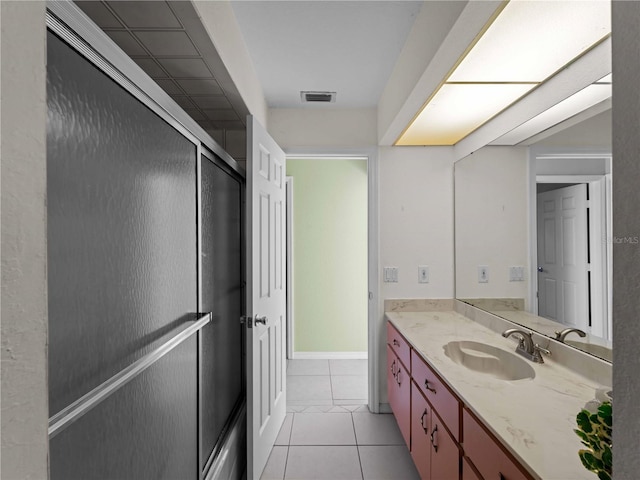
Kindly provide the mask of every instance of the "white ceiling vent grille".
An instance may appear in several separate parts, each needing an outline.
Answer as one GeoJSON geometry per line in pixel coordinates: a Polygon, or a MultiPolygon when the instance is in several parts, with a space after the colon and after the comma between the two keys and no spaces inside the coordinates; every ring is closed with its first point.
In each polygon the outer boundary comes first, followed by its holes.
{"type": "Polygon", "coordinates": [[[300,91],[301,97],[303,103],[335,103],[336,92],[317,91],[300,91]]]}

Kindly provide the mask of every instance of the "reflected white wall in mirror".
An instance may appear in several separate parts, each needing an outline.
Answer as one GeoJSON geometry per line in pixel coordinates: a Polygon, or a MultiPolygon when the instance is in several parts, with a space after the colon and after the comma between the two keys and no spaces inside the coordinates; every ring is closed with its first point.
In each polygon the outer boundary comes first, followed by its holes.
{"type": "Polygon", "coordinates": [[[523,304],[523,309],[531,309],[527,297],[529,289],[528,274],[529,269],[528,236],[528,147],[484,147],[455,165],[456,247],[456,294],[458,298],[500,298],[519,299],[523,304]],[[523,267],[525,273],[522,280],[511,282],[510,267],[523,267]],[[477,272],[478,266],[488,266],[488,282],[480,282],[477,272]]]}

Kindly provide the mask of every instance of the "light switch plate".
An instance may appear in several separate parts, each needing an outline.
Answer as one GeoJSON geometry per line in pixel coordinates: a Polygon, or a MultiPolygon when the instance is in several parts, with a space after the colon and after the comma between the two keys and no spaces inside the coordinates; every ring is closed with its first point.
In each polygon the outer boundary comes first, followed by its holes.
{"type": "Polygon", "coordinates": [[[520,282],[524,281],[524,267],[520,266],[511,266],[513,267],[509,267],[509,281],[512,282],[520,282]]]}
{"type": "Polygon", "coordinates": [[[398,281],[398,268],[396,267],[384,267],[383,270],[383,282],[386,283],[397,283],[398,281]]]}
{"type": "Polygon", "coordinates": [[[489,282],[488,271],[488,266],[478,266],[478,283],[487,283],[489,282]]]}
{"type": "Polygon", "coordinates": [[[429,267],[425,265],[420,265],[422,266],[418,266],[418,283],[429,283],[429,267]]]}

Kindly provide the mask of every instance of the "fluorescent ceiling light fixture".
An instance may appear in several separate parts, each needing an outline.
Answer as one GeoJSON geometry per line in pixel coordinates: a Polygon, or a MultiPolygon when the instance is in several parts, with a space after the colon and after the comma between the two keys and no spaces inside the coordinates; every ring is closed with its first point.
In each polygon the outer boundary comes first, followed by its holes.
{"type": "Polygon", "coordinates": [[[504,135],[491,144],[497,145],[515,145],[589,108],[611,97],[612,88],[610,84],[605,84],[595,83],[587,87],[571,96],[504,135]]]}
{"type": "Polygon", "coordinates": [[[492,117],[507,107],[531,89],[535,85],[523,84],[510,84],[506,85],[486,84],[445,84],[422,111],[406,131],[398,145],[452,145],[484,123],[487,119],[492,117]]]}
{"type": "MultiPolygon", "coordinates": [[[[513,97],[514,85],[521,85],[522,96],[561,70],[601,41],[609,36],[611,29],[610,13],[611,5],[609,0],[568,1],[510,0],[471,49],[459,62],[453,71],[399,138],[395,145],[453,145],[519,99],[513,97]],[[505,90],[503,94],[494,93],[494,88],[489,89],[499,99],[513,98],[509,105],[501,103],[490,109],[485,99],[478,99],[466,105],[458,103],[443,105],[440,90],[451,85],[488,85],[505,90]],[[441,125],[441,119],[431,115],[442,115],[445,111],[448,117],[446,128],[441,125]],[[436,100],[441,103],[435,108],[429,107],[436,100]],[[424,129],[437,127],[437,132],[430,132],[424,129]],[[446,143],[441,143],[446,138],[446,143]]],[[[443,98],[454,98],[448,92],[443,98]]]]}
{"type": "Polygon", "coordinates": [[[447,81],[452,82],[542,82],[577,57],[584,53],[610,33],[610,3],[606,1],[573,1],[567,0],[553,1],[511,0],[504,9],[474,46],[472,50],[462,61],[447,81]]]}

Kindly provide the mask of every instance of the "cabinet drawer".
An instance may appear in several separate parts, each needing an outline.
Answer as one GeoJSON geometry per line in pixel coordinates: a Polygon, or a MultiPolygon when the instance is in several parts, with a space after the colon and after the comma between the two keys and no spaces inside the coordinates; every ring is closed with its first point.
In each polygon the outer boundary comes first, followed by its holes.
{"type": "Polygon", "coordinates": [[[410,446],[410,394],[410,377],[408,372],[402,365],[389,345],[387,347],[387,380],[388,400],[397,423],[407,446],[410,446]]]}
{"type": "Polygon", "coordinates": [[[444,384],[426,363],[419,354],[412,350],[411,352],[412,372],[412,377],[418,386],[434,408],[455,440],[460,441],[460,415],[461,405],[457,398],[444,384]]]}
{"type": "Polygon", "coordinates": [[[389,321],[387,323],[387,342],[392,348],[407,370],[410,371],[410,347],[408,343],[389,321]]]}
{"type": "Polygon", "coordinates": [[[532,477],[525,472],[518,463],[511,458],[503,449],[499,441],[482,426],[476,418],[463,408],[463,446],[464,452],[471,462],[484,479],[517,480],[531,480],[532,477]]]}

